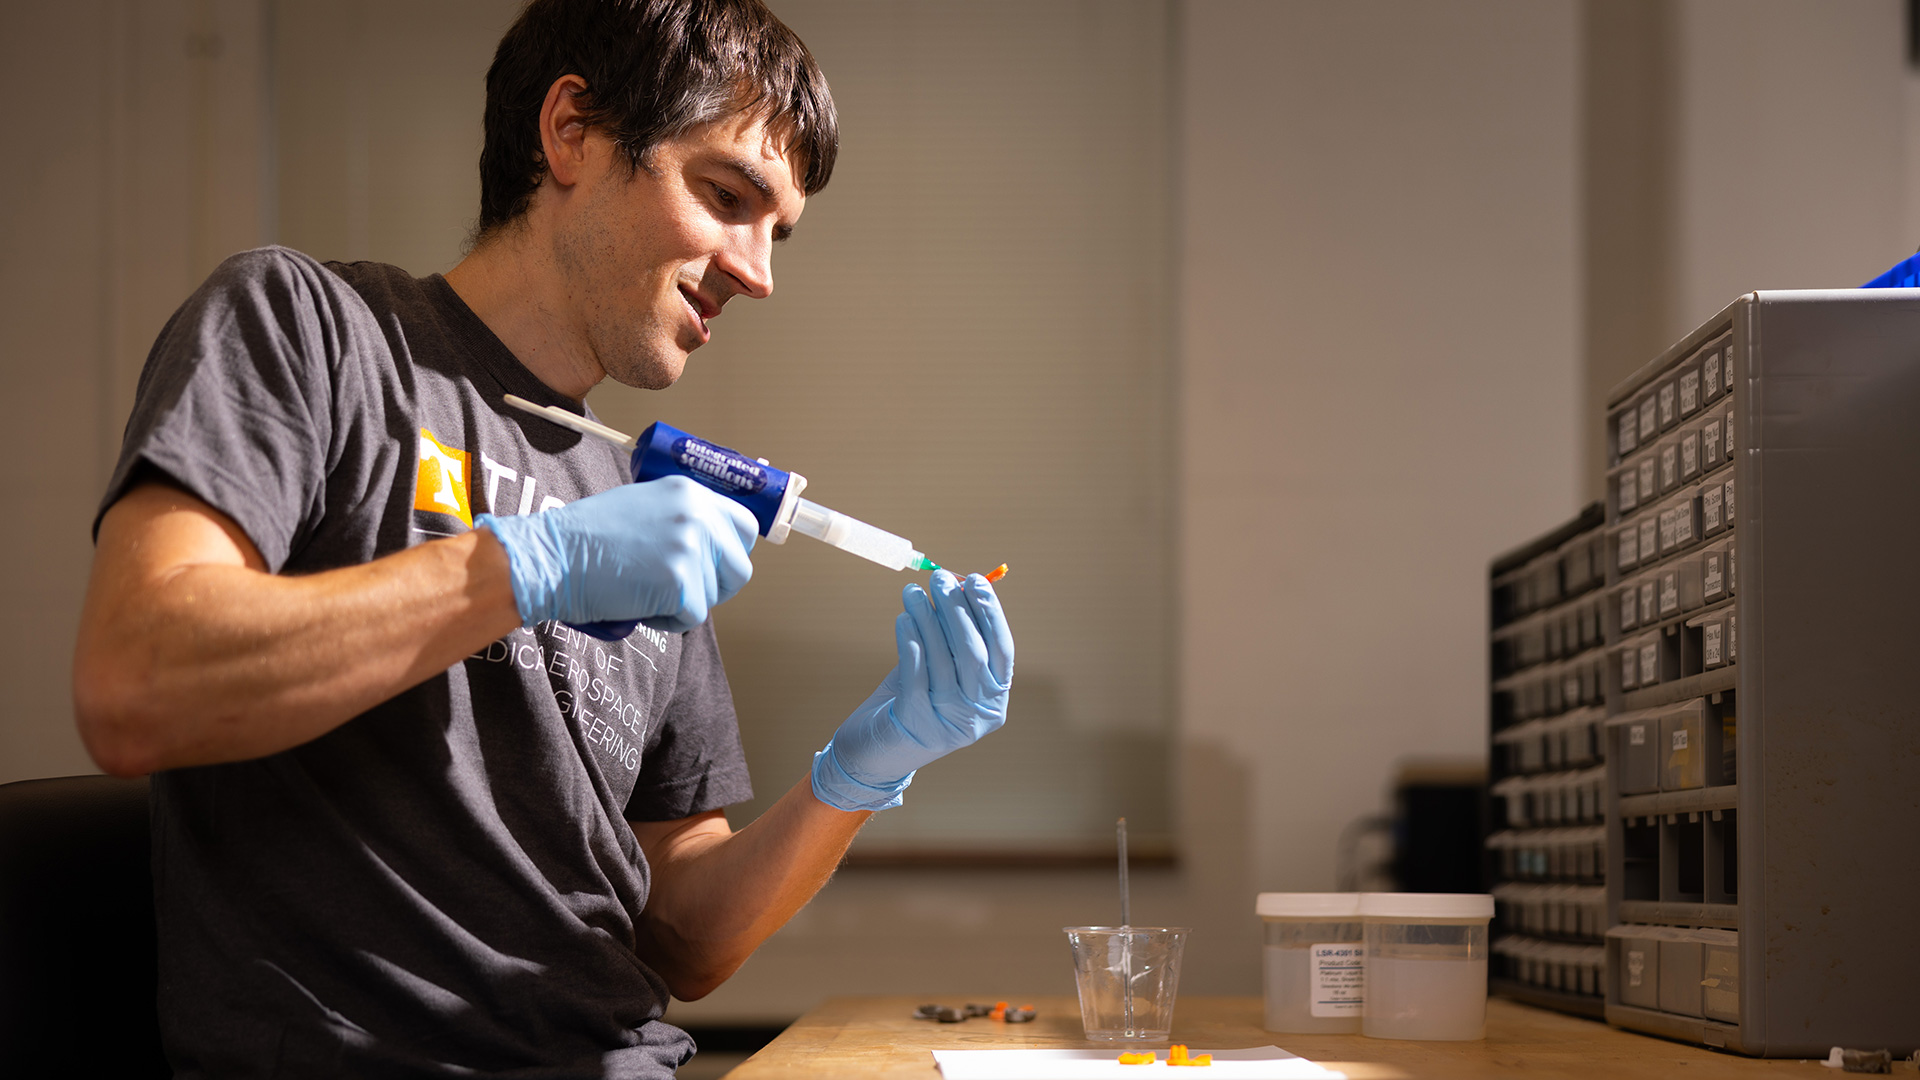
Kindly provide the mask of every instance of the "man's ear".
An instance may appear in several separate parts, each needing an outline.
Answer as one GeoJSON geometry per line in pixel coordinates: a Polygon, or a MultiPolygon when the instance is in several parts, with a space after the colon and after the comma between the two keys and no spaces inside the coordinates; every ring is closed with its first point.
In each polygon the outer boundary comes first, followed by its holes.
{"type": "Polygon", "coordinates": [[[580,180],[587,155],[586,142],[587,125],[583,114],[582,103],[588,88],[585,80],[577,74],[568,74],[557,79],[548,90],[539,117],[539,127],[545,164],[554,182],[562,188],[571,187],[580,180]]]}

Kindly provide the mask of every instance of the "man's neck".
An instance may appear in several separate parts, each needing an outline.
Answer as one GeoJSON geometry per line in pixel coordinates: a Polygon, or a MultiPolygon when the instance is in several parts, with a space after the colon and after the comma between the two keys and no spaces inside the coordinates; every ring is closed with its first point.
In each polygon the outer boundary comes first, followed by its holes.
{"type": "Polygon", "coordinates": [[[444,275],[448,284],[527,369],[547,387],[577,402],[605,375],[571,320],[550,252],[538,249],[534,230],[521,221],[484,239],[457,265],[444,275]]]}

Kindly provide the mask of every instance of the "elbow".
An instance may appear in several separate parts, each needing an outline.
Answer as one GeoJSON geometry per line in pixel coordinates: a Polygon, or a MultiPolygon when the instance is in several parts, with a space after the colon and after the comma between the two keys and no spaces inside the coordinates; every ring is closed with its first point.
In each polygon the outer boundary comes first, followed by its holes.
{"type": "Polygon", "coordinates": [[[675,999],[687,1002],[697,1001],[709,995],[731,976],[732,968],[725,971],[716,971],[693,973],[680,973],[667,979],[669,991],[675,999]]]}
{"type": "Polygon", "coordinates": [[[124,675],[100,669],[104,666],[90,661],[84,650],[75,659],[73,678],[73,703],[75,720],[83,745],[96,765],[108,775],[126,778],[144,776],[163,767],[154,727],[141,705],[149,697],[124,675]]]}

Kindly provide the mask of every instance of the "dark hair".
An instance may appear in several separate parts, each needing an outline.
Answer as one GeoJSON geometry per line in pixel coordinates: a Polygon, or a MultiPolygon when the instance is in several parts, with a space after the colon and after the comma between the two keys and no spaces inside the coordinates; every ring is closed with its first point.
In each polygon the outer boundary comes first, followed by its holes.
{"type": "Polygon", "coordinates": [[[481,177],[481,209],[475,235],[482,238],[524,214],[547,171],[538,128],[540,111],[554,81],[573,73],[587,82],[584,107],[587,123],[612,138],[626,157],[630,172],[644,167],[646,154],[656,145],[712,121],[743,113],[761,115],[803,159],[803,190],[810,196],[828,184],[837,153],[837,118],[826,81],[805,45],[758,0],[531,0],[501,41],[487,75],[481,177]]]}

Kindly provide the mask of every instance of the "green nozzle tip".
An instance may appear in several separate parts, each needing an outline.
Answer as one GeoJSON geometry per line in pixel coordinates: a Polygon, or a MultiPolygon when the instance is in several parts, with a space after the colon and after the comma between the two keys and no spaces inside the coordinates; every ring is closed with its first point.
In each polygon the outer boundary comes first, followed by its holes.
{"type": "Polygon", "coordinates": [[[938,570],[943,568],[923,555],[917,557],[914,568],[920,570],[938,570]]]}

